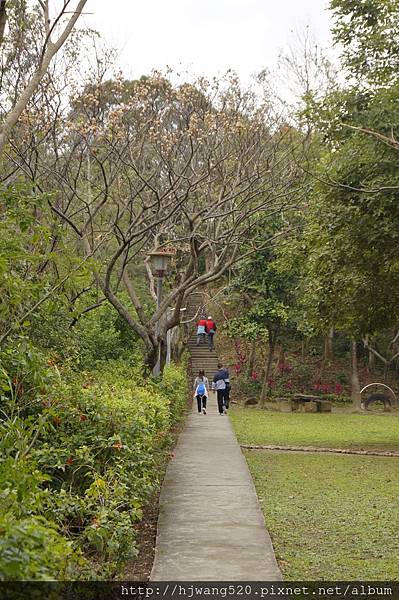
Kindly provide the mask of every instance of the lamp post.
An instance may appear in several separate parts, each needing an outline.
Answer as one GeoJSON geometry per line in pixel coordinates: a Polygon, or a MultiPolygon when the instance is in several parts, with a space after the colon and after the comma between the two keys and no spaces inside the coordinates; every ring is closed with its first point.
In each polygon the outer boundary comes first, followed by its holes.
{"type": "MultiPolygon", "coordinates": [[[[159,308],[162,300],[163,286],[163,279],[167,271],[170,258],[176,254],[176,249],[166,248],[159,248],[150,253],[150,257],[157,281],[157,311],[159,308]]],[[[161,345],[158,343],[158,355],[156,363],[153,370],[153,375],[158,376],[161,371],[161,345]]],[[[160,319],[157,320],[155,333],[157,341],[158,342],[160,331],[160,319]]]]}

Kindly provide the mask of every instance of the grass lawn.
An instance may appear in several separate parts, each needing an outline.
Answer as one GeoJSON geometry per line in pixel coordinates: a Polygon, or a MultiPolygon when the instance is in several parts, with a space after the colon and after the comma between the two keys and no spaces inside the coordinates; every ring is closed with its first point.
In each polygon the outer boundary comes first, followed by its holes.
{"type": "MultiPolygon", "coordinates": [[[[245,455],[254,480],[265,518],[285,580],[399,580],[399,458],[392,458],[292,452],[246,450],[245,455]]],[[[399,419],[396,415],[316,414],[281,413],[251,409],[234,409],[229,413],[240,443],[295,445],[309,445],[346,448],[399,450],[399,419]]]]}
{"type": "Polygon", "coordinates": [[[394,450],[399,450],[399,415],[395,414],[386,415],[376,414],[327,413],[317,414],[295,413],[284,413],[253,409],[237,409],[229,411],[239,442],[248,444],[263,445],[269,444],[305,446],[309,445],[342,448],[394,450]]]}
{"type": "Polygon", "coordinates": [[[279,563],[285,580],[399,580],[399,486],[398,475],[399,459],[393,458],[256,451],[247,450],[245,454],[250,468],[279,563]]]}

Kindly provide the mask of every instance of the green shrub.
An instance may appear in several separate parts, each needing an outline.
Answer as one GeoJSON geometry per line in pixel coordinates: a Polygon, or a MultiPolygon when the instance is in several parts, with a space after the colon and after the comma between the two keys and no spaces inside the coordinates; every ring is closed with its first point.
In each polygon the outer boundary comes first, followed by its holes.
{"type": "Polygon", "coordinates": [[[1,581],[10,580],[36,580],[67,579],[71,577],[76,577],[76,571],[85,565],[85,560],[72,548],[72,543],[58,533],[55,527],[41,516],[32,516],[16,521],[10,514],[0,516],[0,577],[1,581]]]}
{"type": "Polygon", "coordinates": [[[296,382],[297,386],[308,386],[312,380],[313,374],[313,369],[311,365],[304,363],[298,363],[294,366],[294,375],[296,382]]]}
{"type": "MultiPolygon", "coordinates": [[[[138,350],[141,346],[137,335],[129,328],[110,305],[106,303],[82,316],[71,326],[74,315],[79,315],[79,308],[75,306],[75,312],[71,312],[71,307],[66,306],[59,301],[49,308],[48,304],[40,311],[32,317],[32,327],[31,338],[36,346],[54,354],[63,366],[67,366],[74,370],[83,369],[96,369],[98,361],[105,361],[115,359],[128,359],[134,349],[138,350]]],[[[81,306],[82,310],[85,305],[96,302],[96,297],[84,296],[85,303],[81,306]]]]}
{"type": "MultiPolygon", "coordinates": [[[[186,369],[172,363],[172,364],[165,368],[162,380],[159,386],[160,392],[168,397],[170,406],[170,414],[173,422],[179,419],[183,413],[187,400],[187,378],[186,369]]],[[[186,365],[185,358],[182,366],[186,365]]]]}
{"type": "Polygon", "coordinates": [[[343,385],[347,385],[349,382],[349,378],[347,374],[343,371],[339,372],[337,372],[335,378],[337,382],[343,385]]]}
{"type": "Polygon", "coordinates": [[[34,462],[30,460],[7,457],[0,462],[0,580],[9,580],[52,579],[56,577],[67,578],[74,573],[86,568],[86,562],[79,551],[73,548],[72,542],[61,535],[54,524],[46,516],[46,507],[49,491],[41,487],[49,478],[38,470],[34,462]]]}
{"type": "Polygon", "coordinates": [[[234,385],[235,391],[238,396],[242,395],[246,397],[258,397],[261,391],[262,387],[262,382],[258,380],[254,380],[246,378],[240,377],[236,377],[234,381],[234,385]]]}
{"type": "Polygon", "coordinates": [[[35,398],[36,413],[4,419],[2,440],[7,460],[0,464],[0,495],[4,515],[19,524],[14,537],[5,520],[2,537],[4,556],[0,554],[0,567],[12,578],[20,579],[22,571],[29,573],[29,579],[64,578],[68,572],[70,578],[90,577],[103,578],[114,577],[124,561],[136,554],[134,526],[141,517],[143,504],[160,485],[161,465],[169,448],[171,426],[182,416],[187,396],[187,380],[184,366],[172,365],[166,369],[162,382],[142,381],[142,359],[133,356],[128,360],[103,361],[96,372],[78,374],[69,372],[35,398]],[[19,570],[6,560],[11,542],[26,550],[19,570]],[[47,551],[50,558],[52,545],[55,557],[59,555],[59,565],[47,563],[47,551]],[[23,538],[37,526],[37,536],[32,542],[23,538]],[[42,551],[44,558],[43,568],[37,568],[37,560],[42,551]],[[11,485],[12,463],[19,465],[11,485]],[[48,528],[48,542],[44,551],[42,543],[48,528]],[[83,556],[90,561],[91,571],[84,560],[83,556]]]}
{"type": "Polygon", "coordinates": [[[325,396],[324,397],[334,403],[339,405],[342,404],[351,404],[352,400],[350,396],[348,396],[341,394],[329,394],[325,396]]]}

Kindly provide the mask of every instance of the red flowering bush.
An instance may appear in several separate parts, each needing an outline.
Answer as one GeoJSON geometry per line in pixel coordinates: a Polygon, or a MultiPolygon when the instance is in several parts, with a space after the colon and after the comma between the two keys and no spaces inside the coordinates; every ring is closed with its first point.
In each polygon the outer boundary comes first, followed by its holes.
{"type": "Polygon", "coordinates": [[[246,362],[246,356],[244,350],[243,350],[241,342],[236,340],[234,344],[235,351],[237,359],[237,361],[234,367],[236,374],[238,374],[242,371],[242,367],[246,362]]]}
{"type": "Polygon", "coordinates": [[[342,384],[338,383],[335,383],[334,386],[334,394],[341,395],[343,391],[343,387],[342,384]]]}
{"type": "Polygon", "coordinates": [[[287,373],[291,372],[293,368],[292,367],[289,363],[285,362],[279,362],[277,367],[279,372],[282,373],[287,373]]]}

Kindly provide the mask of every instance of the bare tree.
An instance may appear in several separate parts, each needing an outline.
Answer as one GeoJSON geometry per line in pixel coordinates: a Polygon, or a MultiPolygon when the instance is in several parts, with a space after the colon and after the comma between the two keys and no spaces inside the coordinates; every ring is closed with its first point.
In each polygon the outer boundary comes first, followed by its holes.
{"type": "MultiPolygon", "coordinates": [[[[34,7],[33,14],[38,16],[41,10],[42,28],[43,34],[38,50],[33,70],[27,82],[23,81],[18,94],[13,100],[11,107],[3,116],[0,131],[0,154],[2,153],[11,131],[15,125],[46,74],[52,60],[68,38],[82,12],[87,0],[78,0],[76,6],[69,0],[63,0],[62,6],[54,16],[50,17],[50,0],[38,0],[38,6],[34,7]],[[63,21],[66,14],[70,14],[66,21],[60,29],[60,25],[63,21]]],[[[0,7],[0,46],[4,41],[4,31],[6,24],[5,6],[6,2],[2,0],[0,7]]],[[[20,7],[20,15],[25,16],[26,7],[20,7]]],[[[17,43],[22,45],[24,39],[20,38],[17,43]]],[[[21,47],[15,55],[20,57],[21,47]]],[[[19,65],[14,63],[13,67],[18,69],[19,65]]],[[[15,43],[12,39],[11,45],[15,43]]]]}
{"type": "Polygon", "coordinates": [[[275,74],[276,89],[274,93],[278,96],[289,121],[294,118],[300,126],[306,128],[308,135],[312,132],[313,126],[307,110],[337,84],[338,75],[337,70],[324,49],[318,44],[317,39],[308,26],[295,32],[291,43],[286,50],[280,53],[277,72],[275,74]]]}
{"type": "Polygon", "coordinates": [[[200,80],[196,85],[173,86],[160,75],[136,82],[113,81],[89,86],[73,102],[73,109],[68,117],[60,117],[56,133],[31,152],[19,147],[18,164],[42,191],[52,191],[51,206],[54,213],[75,236],[82,254],[95,257],[94,276],[105,297],[143,341],[147,349],[148,363],[152,364],[168,330],[180,322],[180,310],[189,294],[198,287],[220,279],[234,264],[266,243],[264,236],[257,237],[258,223],[298,203],[298,172],[292,157],[292,145],[287,128],[281,126],[267,102],[260,102],[251,92],[242,90],[234,78],[210,85],[200,80]],[[154,283],[147,256],[154,248],[173,246],[176,251],[168,292],[160,306],[150,313],[143,304],[138,289],[138,267],[141,278],[147,274],[150,294],[154,298],[154,283]],[[99,252],[93,251],[100,239],[102,243],[99,252]],[[168,315],[168,306],[174,306],[174,311],[168,315]],[[127,292],[129,304],[124,299],[127,292]]]}

